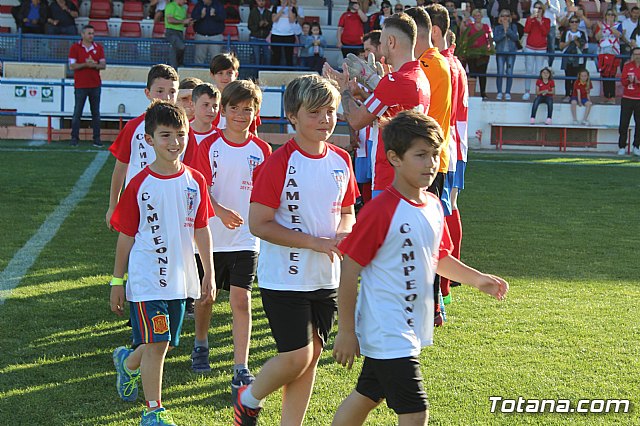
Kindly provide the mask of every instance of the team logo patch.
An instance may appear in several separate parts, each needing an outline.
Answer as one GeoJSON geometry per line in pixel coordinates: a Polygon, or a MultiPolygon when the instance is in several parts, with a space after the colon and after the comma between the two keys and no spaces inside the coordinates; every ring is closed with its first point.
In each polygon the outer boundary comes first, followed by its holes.
{"type": "Polygon", "coordinates": [[[253,176],[254,171],[256,167],[260,164],[260,158],[255,156],[249,155],[247,158],[248,163],[250,171],[250,175],[253,176]]]}
{"type": "Polygon", "coordinates": [[[333,170],[332,175],[337,186],[339,190],[342,190],[346,183],[346,174],[344,170],[338,170],[333,170]]]}
{"type": "Polygon", "coordinates": [[[185,191],[186,199],[187,215],[189,215],[193,214],[194,209],[195,205],[195,200],[197,192],[197,189],[187,188],[185,191]]]}
{"type": "Polygon", "coordinates": [[[154,334],[164,334],[168,332],[169,330],[167,319],[166,315],[157,315],[152,318],[153,326],[153,330],[154,334]]]}

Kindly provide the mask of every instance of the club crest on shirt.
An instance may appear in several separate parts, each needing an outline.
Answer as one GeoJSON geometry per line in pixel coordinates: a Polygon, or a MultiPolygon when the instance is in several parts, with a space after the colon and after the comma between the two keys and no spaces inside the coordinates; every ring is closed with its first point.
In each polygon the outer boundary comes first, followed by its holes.
{"type": "Polygon", "coordinates": [[[194,211],[195,203],[195,198],[197,193],[197,189],[187,188],[185,191],[186,199],[187,215],[192,215],[194,211]]]}
{"type": "Polygon", "coordinates": [[[247,158],[248,163],[249,167],[250,175],[253,176],[254,171],[256,167],[260,164],[260,158],[255,156],[249,155],[247,158]]]}
{"type": "Polygon", "coordinates": [[[154,334],[162,334],[166,333],[170,330],[169,329],[167,321],[167,316],[162,314],[153,317],[152,320],[153,326],[153,330],[154,334]]]}
{"type": "Polygon", "coordinates": [[[346,184],[346,174],[344,170],[336,169],[337,170],[333,170],[332,175],[337,186],[339,190],[343,191],[342,190],[346,184]]]}

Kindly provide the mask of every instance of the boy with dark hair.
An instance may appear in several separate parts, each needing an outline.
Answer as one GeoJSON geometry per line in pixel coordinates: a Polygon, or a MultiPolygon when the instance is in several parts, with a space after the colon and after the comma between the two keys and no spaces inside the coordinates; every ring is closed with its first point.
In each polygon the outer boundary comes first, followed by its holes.
{"type": "Polygon", "coordinates": [[[125,294],[123,276],[128,271],[126,298],[130,304],[130,318],[133,330],[133,349],[118,347],[112,355],[118,379],[116,383],[119,396],[125,401],[134,402],[138,394],[138,381],[142,380],[147,408],[142,413],[141,425],[176,425],[162,405],[161,396],[164,361],[167,351],[178,346],[184,313],[186,297],[209,301],[214,297],[212,286],[214,277],[211,254],[211,236],[207,222],[213,214],[213,208],[206,193],[206,184],[202,175],[181,163],[180,158],[187,145],[188,122],[184,109],[165,101],[154,101],[145,114],[145,140],[155,151],[155,160],[135,176],[125,190],[111,218],[112,227],[120,233],[117,244],[113,277],[111,283],[110,307],[113,312],[120,316],[124,313],[125,294]],[[194,241],[203,255],[201,261],[204,272],[200,289],[196,283],[197,270],[193,249],[194,241]]]}
{"type": "MultiPolygon", "coordinates": [[[[216,238],[212,249],[217,278],[216,285],[218,290],[224,289],[230,292],[229,300],[232,312],[232,331],[234,347],[234,373],[231,384],[233,398],[239,386],[251,384],[255,380],[248,367],[248,360],[252,318],[251,311],[251,292],[256,272],[260,240],[250,233],[247,219],[255,169],[271,155],[271,147],[264,141],[249,132],[249,128],[261,104],[262,96],[261,90],[255,83],[245,80],[237,80],[227,85],[222,95],[222,111],[229,119],[226,128],[216,132],[202,141],[195,164],[205,177],[212,203],[217,215],[210,222],[210,226],[216,238]]],[[[210,370],[208,332],[211,319],[212,303],[196,303],[195,314],[195,341],[192,356],[192,369],[196,372],[206,372],[210,370]]]]}
{"type": "Polygon", "coordinates": [[[399,425],[426,425],[428,418],[428,404],[422,381],[419,360],[421,348],[433,344],[433,281],[436,272],[470,285],[502,301],[509,287],[503,279],[476,271],[450,256],[451,245],[444,219],[443,208],[438,198],[425,190],[435,178],[439,164],[439,154],[444,141],[443,133],[435,120],[418,111],[403,111],[385,125],[382,136],[389,161],[395,169],[394,183],[362,209],[352,232],[338,247],[344,255],[338,296],[339,326],[334,345],[333,355],[337,362],[350,368],[356,356],[364,355],[365,359],[356,388],[339,407],[332,422],[334,426],[350,426],[363,424],[368,414],[386,398],[388,406],[397,413],[399,425]],[[358,278],[361,274],[360,293],[358,297],[358,278]]]}
{"type": "Polygon", "coordinates": [[[219,112],[221,94],[219,90],[211,83],[202,83],[192,90],[192,96],[194,108],[194,117],[190,124],[190,140],[193,140],[197,147],[207,137],[211,135],[218,129],[212,124],[219,112]]]}
{"type": "MultiPolygon", "coordinates": [[[[128,122],[118,135],[116,139],[109,149],[116,159],[111,181],[109,203],[106,219],[107,226],[111,229],[111,217],[119,198],[122,188],[127,185],[134,176],[155,160],[155,153],[145,141],[145,112],[138,117],[128,122]]],[[[158,100],[164,100],[175,103],[177,98],[179,76],[175,69],[165,64],[153,65],[148,73],[147,82],[144,92],[149,101],[158,100]]]]}
{"type": "Polygon", "coordinates": [[[182,107],[185,111],[189,120],[193,120],[194,116],[194,107],[192,97],[192,90],[197,86],[203,82],[199,79],[194,77],[189,77],[181,80],[178,88],[177,105],[182,107]]]}
{"type": "Polygon", "coordinates": [[[285,114],[296,131],[295,136],[269,158],[257,171],[249,214],[250,231],[261,239],[258,279],[264,308],[279,353],[267,362],[251,385],[241,387],[234,402],[234,425],[255,425],[264,399],[279,388],[283,388],[283,398],[281,424],[302,424],[311,395],[318,361],[333,324],[340,264],[337,243],[349,232],[355,221],[354,204],[358,193],[349,154],[340,148],[326,142],[334,130],[340,95],[334,82],[313,74],[296,78],[288,84],[284,94],[285,114]]]}

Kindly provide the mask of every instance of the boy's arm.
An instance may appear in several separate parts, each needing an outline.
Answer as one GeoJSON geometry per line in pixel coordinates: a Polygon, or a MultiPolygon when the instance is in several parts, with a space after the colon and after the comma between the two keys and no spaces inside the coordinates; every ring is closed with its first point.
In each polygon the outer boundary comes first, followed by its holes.
{"type": "Polygon", "coordinates": [[[355,311],[358,288],[358,277],[363,267],[346,255],[342,264],[340,283],[338,291],[338,331],[334,343],[333,356],[337,363],[350,369],[355,358],[360,356],[360,350],[358,341],[355,331],[355,311]]]}
{"type": "Polygon", "coordinates": [[[505,280],[499,277],[482,273],[466,265],[450,255],[448,255],[439,260],[437,268],[437,273],[442,276],[448,278],[452,281],[456,281],[470,285],[485,293],[490,295],[499,300],[503,300],[508,290],[509,286],[505,280]]]}
{"type": "MultiPolygon", "coordinates": [[[[114,266],[113,277],[122,279],[127,270],[129,255],[134,242],[134,238],[123,233],[120,233],[117,242],[114,266]]],[[[123,315],[124,310],[125,294],[123,285],[111,285],[110,302],[111,311],[119,316],[123,315]]]]}
{"type": "Polygon", "coordinates": [[[116,161],[112,175],[110,190],[109,205],[108,210],[105,217],[107,226],[110,230],[114,230],[110,222],[114,211],[119,199],[120,193],[124,184],[126,176],[128,165],[116,159],[116,161]]]}
{"type": "Polygon", "coordinates": [[[213,290],[214,274],[212,255],[212,244],[209,226],[208,225],[202,228],[196,228],[194,231],[194,239],[199,252],[204,271],[201,287],[201,302],[211,302],[215,301],[215,294],[213,290]]]}
{"type": "Polygon", "coordinates": [[[235,229],[244,224],[244,219],[235,211],[227,208],[217,202],[211,193],[211,186],[207,186],[208,193],[216,215],[222,222],[224,226],[230,229],[235,229]]]}
{"type": "Polygon", "coordinates": [[[253,201],[250,205],[249,216],[249,225],[251,233],[257,237],[273,244],[289,247],[304,248],[313,250],[317,252],[324,253],[328,256],[332,263],[335,255],[342,259],[342,255],[340,251],[337,247],[337,239],[317,237],[287,228],[279,224],[275,220],[276,209],[267,206],[253,201]]]}
{"type": "Polygon", "coordinates": [[[337,240],[340,241],[350,234],[353,227],[356,221],[355,214],[354,205],[350,206],[341,208],[341,219],[338,225],[336,233],[337,240]]]}

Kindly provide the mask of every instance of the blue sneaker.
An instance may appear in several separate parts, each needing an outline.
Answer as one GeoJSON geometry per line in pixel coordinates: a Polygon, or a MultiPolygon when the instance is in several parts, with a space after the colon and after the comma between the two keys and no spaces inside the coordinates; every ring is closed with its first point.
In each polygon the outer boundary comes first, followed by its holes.
{"type": "Polygon", "coordinates": [[[117,380],[116,384],[118,393],[121,399],[128,402],[133,402],[137,399],[138,395],[139,382],[141,378],[139,369],[132,373],[129,373],[125,367],[125,361],[129,355],[134,351],[123,346],[122,346],[115,349],[113,355],[113,360],[117,376],[117,380]]]}
{"type": "Polygon", "coordinates": [[[192,363],[192,371],[196,373],[207,373],[211,371],[211,367],[209,361],[209,349],[203,346],[199,346],[194,348],[191,355],[192,363]]]}
{"type": "Polygon", "coordinates": [[[149,412],[145,409],[142,413],[142,417],[141,419],[140,426],[177,426],[173,420],[169,412],[163,407],[162,407],[153,411],[149,412]]]}
{"type": "Polygon", "coordinates": [[[237,397],[237,393],[239,388],[243,386],[249,385],[255,381],[255,377],[252,375],[248,369],[241,369],[236,373],[232,379],[231,383],[231,387],[232,401],[234,401],[237,397]]]}

